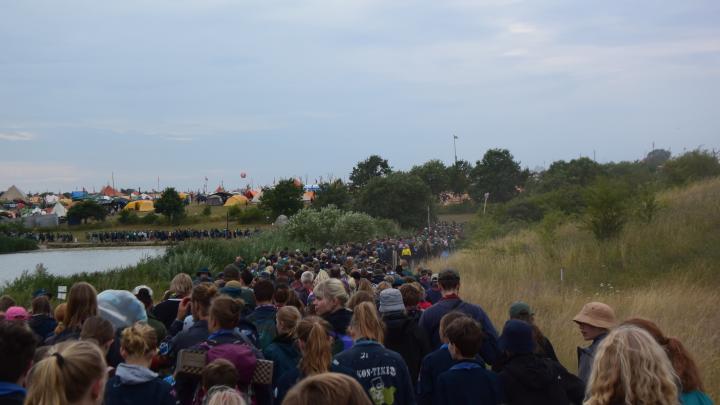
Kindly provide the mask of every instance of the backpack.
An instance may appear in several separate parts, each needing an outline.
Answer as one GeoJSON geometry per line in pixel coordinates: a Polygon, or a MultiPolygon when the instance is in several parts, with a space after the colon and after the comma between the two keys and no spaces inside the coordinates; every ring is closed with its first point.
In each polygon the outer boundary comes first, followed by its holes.
{"type": "Polygon", "coordinates": [[[250,316],[247,318],[254,324],[257,329],[257,333],[258,337],[257,341],[260,349],[263,350],[272,343],[277,334],[277,330],[275,317],[261,318],[250,316]]]}

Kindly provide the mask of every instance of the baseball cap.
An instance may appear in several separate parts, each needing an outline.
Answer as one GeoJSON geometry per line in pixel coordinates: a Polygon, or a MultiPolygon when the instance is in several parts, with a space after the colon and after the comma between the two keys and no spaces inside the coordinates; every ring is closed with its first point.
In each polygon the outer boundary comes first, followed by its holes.
{"type": "Polygon", "coordinates": [[[509,317],[512,319],[517,318],[520,316],[527,316],[534,315],[534,312],[528,304],[522,301],[516,301],[510,306],[509,311],[509,317]]]}
{"type": "Polygon", "coordinates": [[[5,320],[29,320],[29,315],[27,311],[24,307],[17,306],[9,307],[5,313],[5,320]]]}

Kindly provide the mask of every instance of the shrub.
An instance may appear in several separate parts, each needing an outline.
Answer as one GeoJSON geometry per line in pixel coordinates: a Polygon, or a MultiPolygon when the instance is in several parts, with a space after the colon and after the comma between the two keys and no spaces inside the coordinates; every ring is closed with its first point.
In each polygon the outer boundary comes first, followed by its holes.
{"type": "Polygon", "coordinates": [[[153,213],[148,213],[148,214],[141,218],[140,223],[149,225],[154,224],[158,221],[159,217],[159,216],[153,213]]]}
{"type": "Polygon", "coordinates": [[[34,250],[38,248],[36,241],[26,238],[22,238],[8,237],[0,234],[0,253],[9,253],[22,251],[29,250],[34,250]]]}
{"type": "Polygon", "coordinates": [[[205,206],[202,211],[201,214],[204,216],[209,217],[211,214],[211,207],[209,206],[205,206]]]}
{"type": "MultiPolygon", "coordinates": [[[[242,209],[237,205],[233,205],[228,208],[227,213],[228,217],[233,220],[237,220],[240,215],[241,215],[242,209]]],[[[211,207],[205,207],[209,209],[211,207]]]]}
{"type": "Polygon", "coordinates": [[[612,182],[608,180],[601,180],[593,186],[587,189],[585,195],[587,204],[585,224],[598,240],[606,240],[619,236],[627,220],[627,202],[629,195],[625,187],[620,182],[612,182]]]}
{"type": "Polygon", "coordinates": [[[720,163],[717,158],[713,153],[703,150],[695,150],[686,153],[665,163],[662,169],[663,174],[666,182],[671,185],[682,185],[694,181],[709,177],[720,175],[720,163]]]}
{"type": "Polygon", "coordinates": [[[291,218],[289,222],[283,229],[290,239],[316,244],[333,243],[350,241],[354,242],[367,240],[379,236],[395,236],[399,233],[397,224],[388,220],[379,221],[364,213],[342,211],[332,205],[319,210],[309,209],[303,209],[291,218]]]}
{"type": "Polygon", "coordinates": [[[240,212],[236,215],[235,219],[241,224],[248,224],[269,223],[271,213],[257,206],[251,206],[244,209],[240,209],[240,212]]]}
{"type": "Polygon", "coordinates": [[[120,215],[119,213],[118,221],[120,224],[127,225],[136,224],[139,222],[139,218],[136,212],[135,211],[125,210],[121,210],[120,215]]]}

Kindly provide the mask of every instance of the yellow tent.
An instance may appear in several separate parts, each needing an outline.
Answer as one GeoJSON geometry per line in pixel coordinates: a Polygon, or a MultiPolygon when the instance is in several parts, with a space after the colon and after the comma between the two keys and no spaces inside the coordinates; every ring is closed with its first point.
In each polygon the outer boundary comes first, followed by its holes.
{"type": "Polygon", "coordinates": [[[178,192],[178,194],[179,198],[183,200],[187,199],[188,195],[187,193],[183,192],[178,192]]]}
{"type": "Polygon", "coordinates": [[[225,207],[237,205],[248,205],[248,198],[242,195],[233,195],[232,197],[228,198],[224,205],[225,207]]]}
{"type": "Polygon", "coordinates": [[[130,201],[124,208],[124,210],[134,210],[140,212],[150,212],[154,211],[154,206],[153,201],[147,200],[139,200],[135,201],[130,201]]]}
{"type": "Polygon", "coordinates": [[[59,200],[60,203],[67,207],[68,207],[72,205],[72,201],[71,199],[63,198],[59,200]]]}

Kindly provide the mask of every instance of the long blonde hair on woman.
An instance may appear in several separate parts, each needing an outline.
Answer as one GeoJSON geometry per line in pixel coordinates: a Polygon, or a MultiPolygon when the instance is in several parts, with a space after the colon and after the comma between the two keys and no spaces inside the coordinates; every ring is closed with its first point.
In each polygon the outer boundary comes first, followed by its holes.
{"type": "Polygon", "coordinates": [[[52,347],[49,351],[48,357],[34,365],[29,374],[29,389],[24,405],[65,405],[79,401],[87,394],[94,382],[105,378],[106,366],[104,355],[97,345],[88,341],[74,341],[61,343],[52,347]]]}
{"type": "Polygon", "coordinates": [[[306,376],[328,372],[332,358],[332,338],[331,340],[332,327],[328,322],[317,316],[308,316],[299,322],[295,331],[297,338],[304,343],[304,347],[301,359],[299,363],[299,370],[306,376]]]}
{"type": "Polygon", "coordinates": [[[380,318],[374,304],[369,302],[362,302],[355,307],[349,327],[350,332],[354,340],[357,340],[362,338],[374,340],[383,344],[384,336],[384,323],[380,318]]]}
{"type": "Polygon", "coordinates": [[[617,404],[630,405],[639,404],[678,405],[678,394],[677,379],[672,366],[664,350],[649,333],[637,326],[619,326],[610,332],[598,347],[588,385],[587,399],[584,405],[613,405],[617,404]]]}

